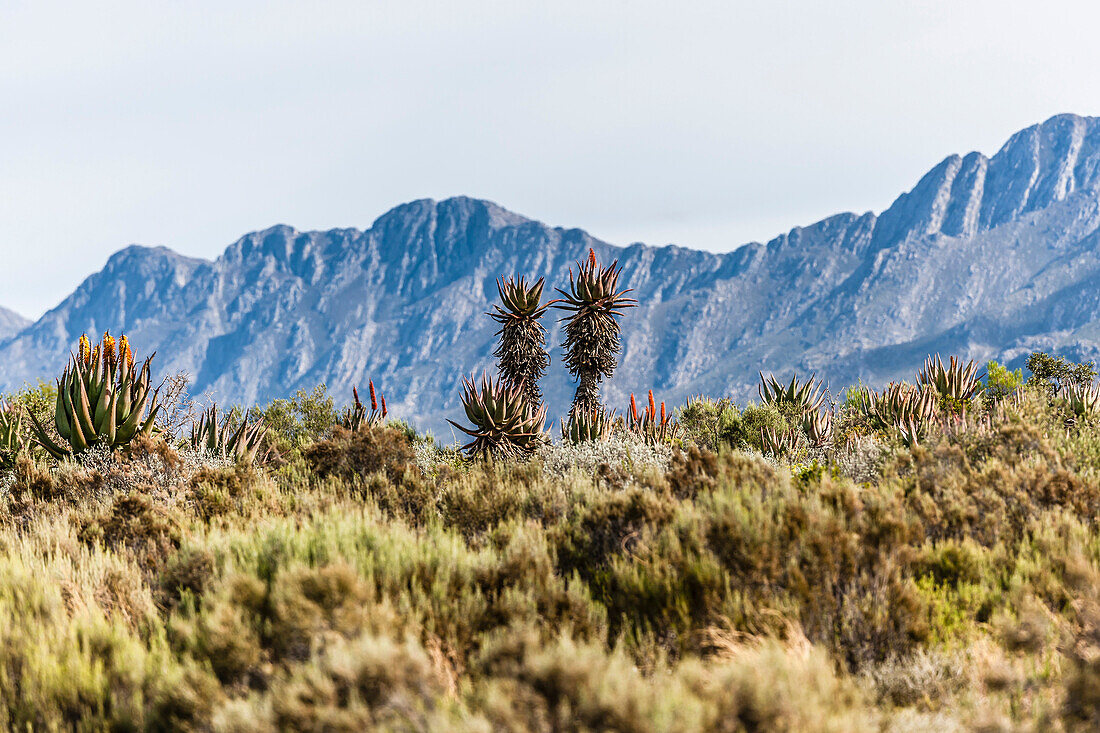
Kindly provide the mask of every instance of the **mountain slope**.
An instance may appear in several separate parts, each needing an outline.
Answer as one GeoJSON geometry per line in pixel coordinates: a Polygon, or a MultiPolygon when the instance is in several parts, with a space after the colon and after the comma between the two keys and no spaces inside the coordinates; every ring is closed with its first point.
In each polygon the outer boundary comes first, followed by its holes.
{"type": "Polygon", "coordinates": [[[0,307],[0,342],[12,337],[24,328],[31,324],[30,320],[11,310],[0,307]]]}
{"type": "MultiPolygon", "coordinates": [[[[1100,120],[1063,115],[1015,134],[992,159],[977,153],[946,158],[882,214],[842,214],[721,256],[677,247],[613,247],[578,230],[547,227],[482,200],[413,201],[384,214],[366,231],[348,229],[306,233],[282,225],[244,236],[213,262],[186,258],[163,248],[128,247],[40,320],[0,346],[0,387],[55,372],[81,331],[126,331],[140,350],[157,350],[161,372],[187,370],[198,389],[224,402],[259,402],[325,381],[340,399],[369,377],[383,385],[394,413],[448,434],[443,418],[457,414],[458,378],[491,365],[494,325],[484,314],[496,296],[493,280],[499,273],[547,277],[553,285],[566,283],[569,266],[592,246],[602,259],[620,259],[624,280],[642,303],[625,316],[623,362],[606,395],[620,407],[628,393],[655,387],[660,397],[676,401],[698,392],[746,397],[753,393],[758,371],[819,371],[838,389],[860,377],[872,383],[909,375],[926,353],[938,351],[1019,363],[1030,349],[1051,348],[1077,358],[1097,358],[1100,320],[1100,120]]],[[[572,389],[556,348],[544,388],[554,415],[565,411],[572,389]]]]}

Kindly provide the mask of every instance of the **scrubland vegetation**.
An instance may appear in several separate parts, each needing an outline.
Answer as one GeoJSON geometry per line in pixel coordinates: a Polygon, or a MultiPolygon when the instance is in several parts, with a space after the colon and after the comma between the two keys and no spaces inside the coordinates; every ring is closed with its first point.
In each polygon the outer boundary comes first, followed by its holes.
{"type": "MultiPolygon", "coordinates": [[[[201,410],[179,390],[152,391],[126,345],[81,343],[60,383],[10,395],[0,421],[0,725],[23,730],[906,731],[1093,730],[1100,725],[1100,399],[1091,367],[1036,353],[1023,373],[932,358],[908,382],[831,394],[816,380],[761,378],[758,402],[697,398],[673,409],[648,396],[617,414],[601,405],[598,386],[613,370],[618,333],[596,319],[572,329],[601,359],[572,358],[582,389],[556,443],[546,439],[541,394],[530,384],[549,365],[536,354],[543,331],[504,318],[514,337],[497,355],[525,359],[496,379],[465,383],[465,412],[472,441],[462,450],[440,446],[389,416],[379,389],[341,411],[324,387],[253,410],[201,410]]],[[[539,299],[512,298],[520,311],[541,315],[539,299]]]]}

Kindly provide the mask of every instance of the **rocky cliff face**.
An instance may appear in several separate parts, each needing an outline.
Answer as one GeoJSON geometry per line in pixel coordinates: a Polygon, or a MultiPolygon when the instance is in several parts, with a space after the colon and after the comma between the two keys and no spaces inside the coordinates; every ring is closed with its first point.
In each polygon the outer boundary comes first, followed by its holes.
{"type": "MultiPolygon", "coordinates": [[[[546,276],[552,284],[565,284],[569,266],[592,246],[602,259],[620,259],[624,280],[642,303],[625,316],[623,364],[605,392],[612,405],[622,407],[629,392],[651,388],[673,403],[698,392],[749,397],[760,370],[781,373],[818,371],[837,390],[859,378],[875,383],[910,375],[925,354],[937,351],[1019,364],[1031,349],[1049,348],[1076,358],[1100,358],[1100,119],[1063,115],[1015,134],[992,159],[976,153],[946,158],[882,214],[842,214],[721,256],[677,247],[614,247],[575,229],[550,228],[483,200],[412,201],[383,215],[369,229],[302,232],[283,225],[244,236],[214,262],[185,258],[164,248],[131,247],[120,252],[55,309],[0,344],[0,386],[55,373],[81,332],[125,331],[141,349],[157,350],[160,371],[188,370],[198,389],[225,403],[262,401],[325,381],[339,398],[370,377],[385,388],[393,413],[449,436],[443,418],[457,414],[459,377],[492,366],[493,324],[484,314],[497,294],[492,280],[499,274],[546,276]]],[[[552,326],[553,361],[544,387],[554,415],[564,413],[573,390],[560,360],[558,328],[552,326]]]]}

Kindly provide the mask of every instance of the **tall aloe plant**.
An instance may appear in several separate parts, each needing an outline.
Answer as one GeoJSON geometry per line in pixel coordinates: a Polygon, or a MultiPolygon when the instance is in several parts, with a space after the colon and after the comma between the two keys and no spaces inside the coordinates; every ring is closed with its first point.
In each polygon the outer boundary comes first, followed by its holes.
{"type": "Polygon", "coordinates": [[[631,392],[626,424],[627,429],[642,438],[647,444],[654,445],[671,442],[676,438],[679,431],[679,426],[666,409],[665,402],[661,401],[659,412],[652,389],[648,392],[648,404],[642,412],[638,411],[635,396],[631,392]]]}
{"type": "Polygon", "coordinates": [[[572,376],[578,380],[572,410],[588,414],[601,409],[600,386],[604,379],[610,378],[617,365],[617,354],[621,346],[619,319],[625,308],[637,306],[637,301],[626,296],[630,289],[619,289],[618,283],[621,271],[617,261],[606,267],[599,267],[594,251],[590,248],[588,259],[579,263],[576,275],[571,268],[569,290],[556,289],[563,296],[553,307],[568,311],[565,319],[565,362],[572,376]]]}
{"type": "Polygon", "coordinates": [[[536,409],[542,401],[542,394],[538,383],[549,364],[550,358],[546,351],[546,330],[539,321],[551,303],[541,303],[545,280],[541,277],[531,285],[521,276],[519,280],[498,278],[497,285],[502,305],[495,305],[489,315],[501,326],[496,335],[501,339],[493,355],[497,357],[500,375],[507,386],[520,388],[532,409],[536,409]]]}
{"type": "Polygon", "coordinates": [[[380,390],[376,391],[373,380],[369,380],[370,413],[369,414],[359,397],[357,387],[353,387],[353,405],[344,412],[338,423],[342,427],[353,432],[371,429],[381,424],[388,414],[385,397],[380,390]]]}
{"type": "Polygon", "coordinates": [[[955,356],[950,357],[948,365],[943,364],[941,357],[937,354],[936,356],[928,356],[924,367],[917,375],[918,383],[932,389],[939,395],[942,406],[951,412],[965,411],[968,406],[983,393],[982,384],[978,377],[978,365],[972,360],[964,365],[955,356]]]}
{"type": "Polygon", "coordinates": [[[795,374],[789,384],[785,386],[772,375],[765,377],[761,371],[758,392],[763,403],[773,404],[782,411],[788,412],[799,417],[820,408],[825,398],[824,387],[813,374],[804,384],[800,382],[795,374]]]}
{"type": "Polygon", "coordinates": [[[58,380],[54,424],[59,441],[31,414],[33,439],[56,459],[80,454],[93,447],[106,446],[113,449],[127,446],[138,434],[150,435],[154,430],[156,417],[159,411],[158,391],[150,388],[150,366],[153,355],[146,358],[140,367],[136,367],[130,344],[124,335],[118,342],[106,332],[101,342],[93,348],[87,336],[82,334],[76,354],[70,355],[69,363],[58,380]]]}

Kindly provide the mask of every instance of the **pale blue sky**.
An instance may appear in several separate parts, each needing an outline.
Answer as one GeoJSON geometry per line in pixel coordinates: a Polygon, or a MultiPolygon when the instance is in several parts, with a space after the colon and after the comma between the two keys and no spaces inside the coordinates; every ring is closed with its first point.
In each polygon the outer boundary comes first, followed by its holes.
{"type": "Polygon", "coordinates": [[[241,234],[279,222],[302,228],[365,227],[391,206],[417,197],[478,196],[555,225],[578,226],[614,243],[678,244],[723,251],[844,210],[880,210],[946,154],[976,149],[991,154],[1013,131],[1061,112],[1100,114],[1100,3],[1085,0],[912,2],[837,0],[829,2],[384,2],[65,2],[0,0],[0,303],[36,318],[127,243],[163,244],[187,255],[214,257],[241,234]]]}

